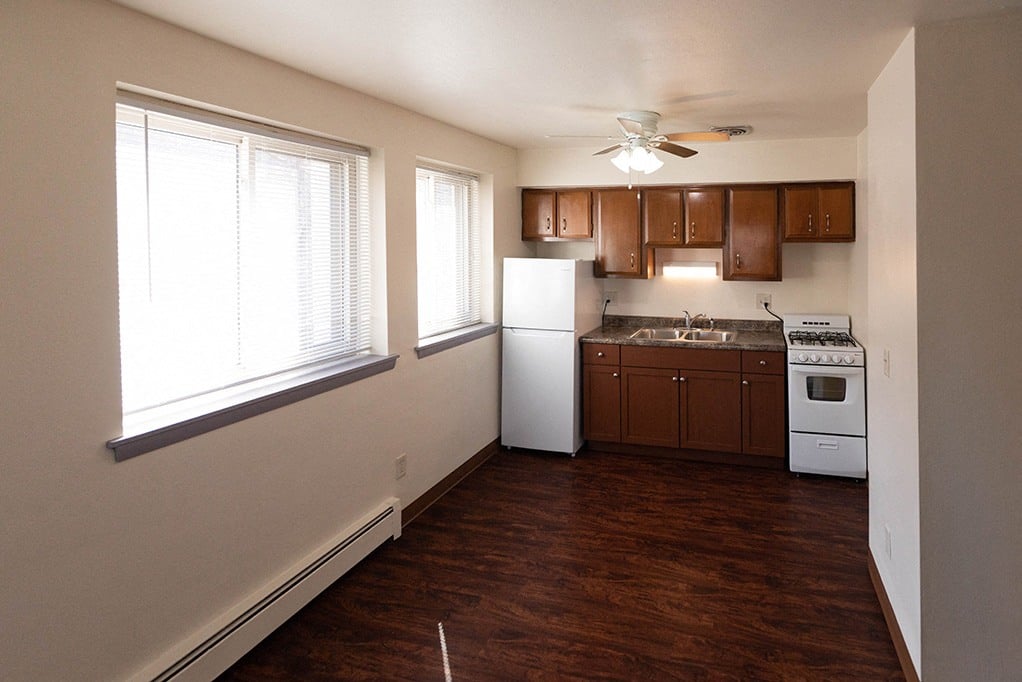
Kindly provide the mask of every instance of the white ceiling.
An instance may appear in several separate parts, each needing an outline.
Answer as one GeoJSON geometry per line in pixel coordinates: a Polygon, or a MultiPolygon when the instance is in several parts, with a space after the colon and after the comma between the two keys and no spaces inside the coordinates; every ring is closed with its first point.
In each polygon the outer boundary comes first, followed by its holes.
{"type": "Polygon", "coordinates": [[[866,127],[866,91],[912,26],[1021,6],[1022,0],[429,0],[117,0],[122,5],[515,147],[580,146],[586,141],[547,139],[548,134],[615,135],[617,112],[648,108],[662,113],[661,132],[705,130],[711,125],[748,124],[755,130],[748,139],[853,136],[866,127]]]}

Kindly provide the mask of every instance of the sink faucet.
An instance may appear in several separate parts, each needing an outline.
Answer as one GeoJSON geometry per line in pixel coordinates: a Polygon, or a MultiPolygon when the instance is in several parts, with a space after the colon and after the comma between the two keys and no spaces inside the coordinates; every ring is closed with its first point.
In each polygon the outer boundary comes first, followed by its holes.
{"type": "Polygon", "coordinates": [[[699,313],[690,319],[689,320],[686,313],[686,326],[690,327],[696,323],[700,318],[709,322],[711,330],[714,324],[714,320],[702,313],[699,313]]]}
{"type": "Polygon", "coordinates": [[[687,330],[691,328],[691,323],[692,319],[688,310],[683,310],[682,312],[684,316],[684,326],[687,330]]]}

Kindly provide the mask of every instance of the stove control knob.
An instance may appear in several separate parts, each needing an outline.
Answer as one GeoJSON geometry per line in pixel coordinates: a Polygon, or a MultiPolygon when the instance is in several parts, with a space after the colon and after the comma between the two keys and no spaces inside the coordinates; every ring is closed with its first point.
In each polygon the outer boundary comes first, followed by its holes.
{"type": "Polygon", "coordinates": [[[798,361],[801,362],[806,362],[808,356],[804,353],[799,353],[797,357],[798,361]]]}
{"type": "Polygon", "coordinates": [[[815,363],[819,361],[819,358],[816,353],[812,353],[809,358],[811,362],[815,363]]]}
{"type": "Polygon", "coordinates": [[[820,360],[823,363],[827,363],[830,361],[830,357],[826,354],[822,354],[820,360]]]}
{"type": "Polygon", "coordinates": [[[843,359],[844,363],[847,364],[852,364],[853,362],[853,357],[850,355],[845,355],[843,359]]]}

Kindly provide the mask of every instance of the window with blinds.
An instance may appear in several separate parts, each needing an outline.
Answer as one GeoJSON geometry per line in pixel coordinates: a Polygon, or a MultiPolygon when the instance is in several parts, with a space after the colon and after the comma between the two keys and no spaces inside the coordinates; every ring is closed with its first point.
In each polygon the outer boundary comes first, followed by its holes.
{"type": "Polygon", "coordinates": [[[422,339],[481,323],[479,180],[477,176],[448,169],[418,165],[416,172],[417,221],[418,314],[419,337],[422,339]]]}
{"type": "Polygon", "coordinates": [[[153,411],[218,392],[267,384],[277,378],[367,352],[370,346],[368,156],[366,149],[122,92],[116,111],[116,154],[122,393],[125,424],[147,420],[153,411]]]}

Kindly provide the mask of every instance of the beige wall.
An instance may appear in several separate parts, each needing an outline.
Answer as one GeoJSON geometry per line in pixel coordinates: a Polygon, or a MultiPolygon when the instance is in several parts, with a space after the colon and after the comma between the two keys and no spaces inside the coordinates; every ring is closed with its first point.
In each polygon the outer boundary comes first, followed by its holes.
{"type": "MultiPolygon", "coordinates": [[[[680,316],[682,309],[707,314],[717,318],[772,319],[765,311],[756,308],[756,293],[770,293],[773,309],[778,313],[849,313],[849,259],[853,247],[848,244],[790,244],[782,245],[782,282],[742,282],[669,280],[659,276],[663,262],[674,260],[721,260],[721,249],[657,249],[657,276],[651,280],[605,279],[603,289],[617,293],[608,314],[680,316]]],[[[685,160],[662,154],[665,166],[653,175],[641,177],[640,184],[727,183],[837,179],[854,179],[858,176],[856,138],[832,138],[813,140],[779,140],[692,144],[701,153],[685,160]]],[[[592,157],[592,148],[520,150],[518,180],[520,186],[619,186],[627,183],[627,177],[612,165],[607,156],[592,157]]],[[[540,256],[594,258],[593,243],[573,244],[539,244],[536,250],[540,256]]]]}
{"type": "Polygon", "coordinates": [[[1022,365],[1016,343],[1022,336],[1022,225],[1016,200],[1022,181],[1022,132],[1018,126],[1022,103],[1022,10],[984,18],[918,27],[916,37],[918,220],[919,420],[921,540],[922,662],[925,680],[1017,680],[1022,670],[1022,382],[1022,365]]]}
{"type": "Polygon", "coordinates": [[[498,338],[493,336],[417,361],[413,166],[418,155],[479,170],[492,185],[493,257],[527,254],[519,239],[516,151],[98,0],[10,0],[0,4],[0,159],[0,349],[0,521],[3,559],[0,563],[0,659],[5,680],[109,680],[127,677],[212,621],[389,495],[410,502],[498,435],[498,338]],[[401,354],[396,370],[116,465],[103,443],[120,432],[113,106],[118,81],[345,138],[373,147],[373,222],[377,249],[387,270],[378,270],[375,311],[377,350],[401,354]],[[408,452],[408,476],[395,482],[393,459],[408,452]]]}
{"type": "Polygon", "coordinates": [[[919,455],[917,367],[916,261],[915,96],[914,34],[910,32],[868,92],[867,187],[867,279],[868,339],[866,343],[868,459],[870,498],[870,547],[917,670],[920,662],[919,545],[919,455]],[[883,372],[883,355],[886,349],[890,357],[890,375],[883,372]],[[890,529],[891,553],[887,554],[886,529],[890,529]]]}

